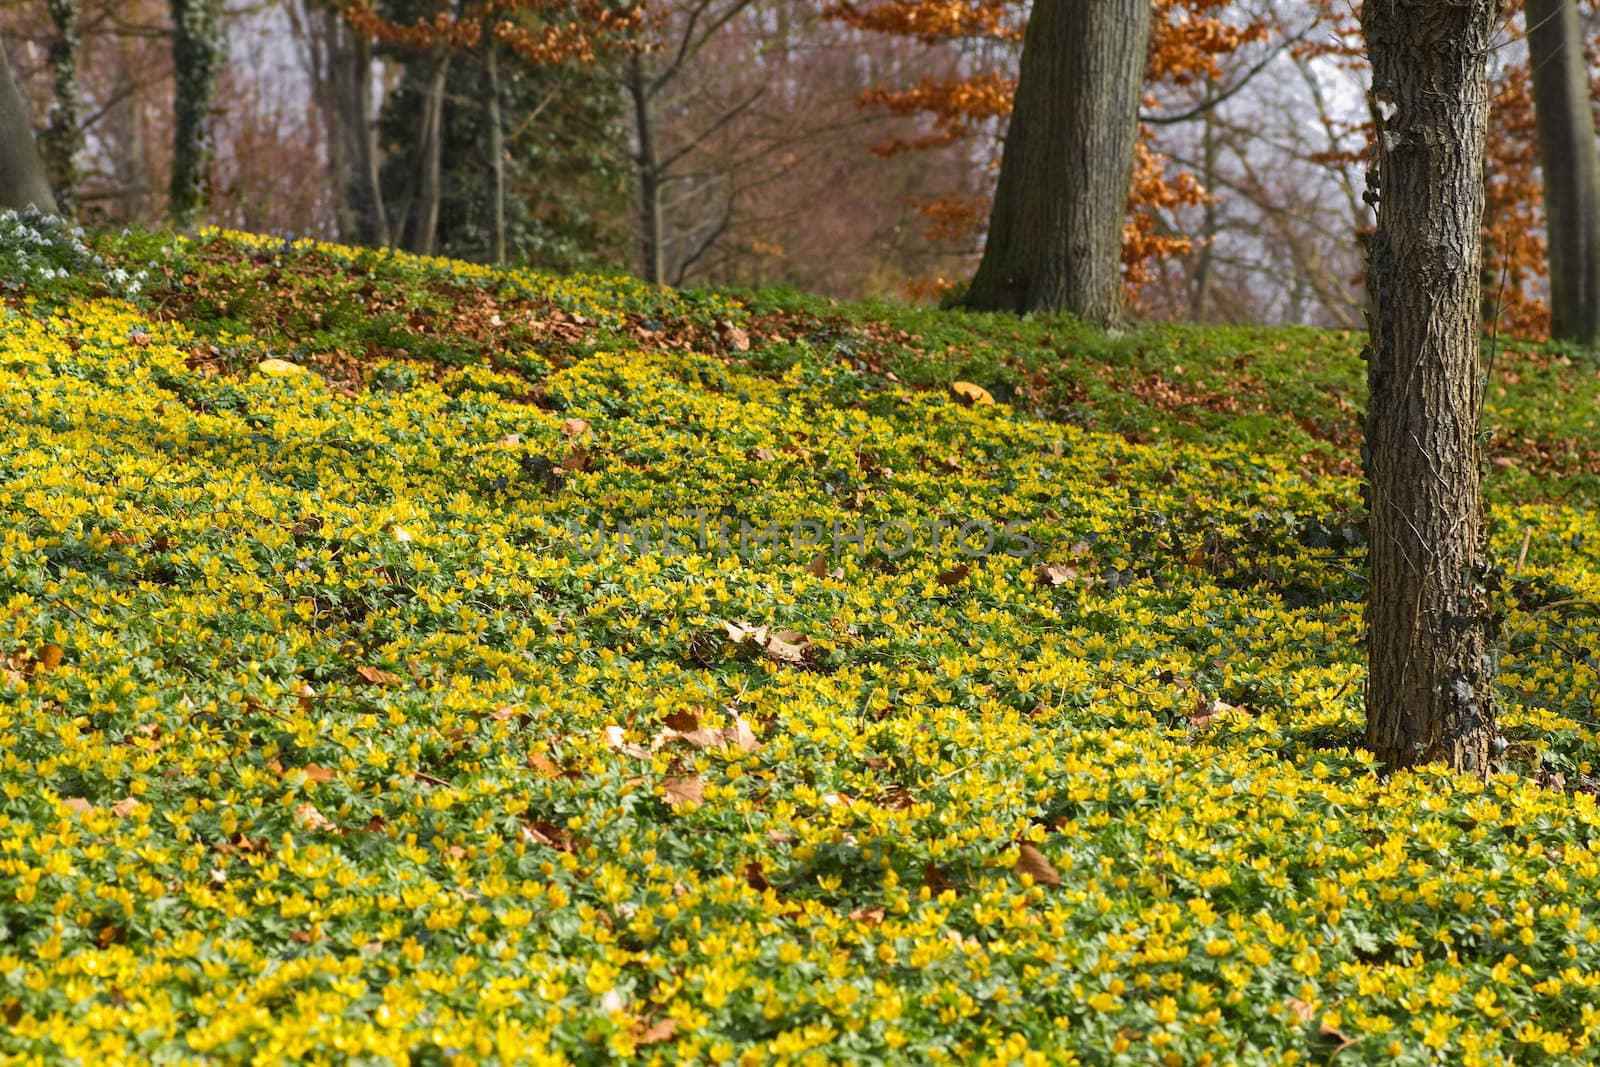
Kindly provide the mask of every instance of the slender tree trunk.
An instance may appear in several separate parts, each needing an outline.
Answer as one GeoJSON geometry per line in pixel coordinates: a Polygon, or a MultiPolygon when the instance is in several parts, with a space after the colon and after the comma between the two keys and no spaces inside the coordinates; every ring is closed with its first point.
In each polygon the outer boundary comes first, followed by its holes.
{"type": "Polygon", "coordinates": [[[49,125],[41,140],[41,148],[58,205],[62,215],[76,215],[78,188],[81,176],[78,160],[84,144],[84,135],[80,125],[80,96],[77,72],[80,39],[78,26],[79,0],[47,0],[47,8],[57,32],[49,49],[53,78],[53,93],[49,125]]]}
{"type": "Polygon", "coordinates": [[[498,48],[491,29],[487,36],[485,61],[486,73],[486,120],[488,127],[488,149],[490,160],[490,257],[493,264],[500,265],[506,261],[506,177],[503,121],[500,97],[501,90],[498,61],[498,48]]]}
{"type": "Polygon", "coordinates": [[[28,107],[19,90],[4,48],[0,44],[0,207],[21,210],[31,205],[52,215],[57,209],[46,171],[36,145],[28,107]]]}
{"type": "Polygon", "coordinates": [[[206,187],[212,151],[211,104],[216,81],[223,58],[219,0],[169,0],[174,32],[172,49],[175,81],[173,160],[169,188],[169,215],[175,229],[193,230],[206,201],[206,187]]]}
{"type": "Polygon", "coordinates": [[[1553,337],[1588,346],[1600,345],[1600,159],[1589,89],[1588,74],[1576,0],[1526,0],[1526,17],[1546,212],[1553,337]]]}
{"type": "Polygon", "coordinates": [[[1122,312],[1121,252],[1123,223],[1129,196],[1151,13],[1150,0],[1035,0],[1026,32],[1019,78],[983,257],[966,301],[979,310],[1065,310],[1101,324],[1117,320],[1122,312]]]}
{"type": "Polygon", "coordinates": [[[1377,149],[1378,224],[1369,249],[1370,329],[1367,458],[1371,519],[1366,745],[1389,770],[1438,760],[1480,776],[1490,772],[1495,731],[1492,682],[1495,662],[1486,630],[1483,522],[1479,483],[1479,315],[1484,146],[1488,111],[1485,70],[1500,0],[1366,0],[1361,14],[1372,70],[1377,149]]]}
{"type": "Polygon", "coordinates": [[[409,250],[420,255],[433,255],[437,246],[438,224],[442,198],[442,165],[444,126],[443,116],[451,57],[448,51],[440,51],[435,60],[425,95],[422,129],[416,147],[412,185],[416,191],[414,197],[408,195],[406,218],[409,250]]]}
{"type": "MultiPolygon", "coordinates": [[[[1210,314],[1215,273],[1215,243],[1220,229],[1220,213],[1217,197],[1209,194],[1203,209],[1199,249],[1197,254],[1190,312],[1192,321],[1205,322],[1210,314]]],[[[1202,172],[1199,178],[1209,191],[1214,187],[1219,155],[1219,140],[1214,108],[1204,114],[1202,136],[1202,172]]],[[[1216,92],[1214,81],[1209,81],[1208,96],[1216,92]]]]}
{"type": "Polygon", "coordinates": [[[377,140],[373,86],[373,56],[371,40],[352,30],[336,10],[329,14],[338,23],[337,48],[330,54],[334,64],[334,91],[351,172],[346,195],[357,221],[357,233],[360,243],[375,246],[389,245],[392,238],[380,179],[381,157],[377,140]]]}
{"type": "Polygon", "coordinates": [[[666,277],[660,155],[654,121],[650,80],[637,53],[631,58],[627,84],[634,111],[637,153],[635,159],[637,182],[639,189],[639,225],[642,267],[646,282],[662,285],[666,277]]]}

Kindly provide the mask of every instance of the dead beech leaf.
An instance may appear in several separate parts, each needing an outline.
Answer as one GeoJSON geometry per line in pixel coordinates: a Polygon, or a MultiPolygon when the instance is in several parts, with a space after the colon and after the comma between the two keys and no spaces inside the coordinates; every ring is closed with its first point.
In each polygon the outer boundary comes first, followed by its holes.
{"type": "Polygon", "coordinates": [[[381,685],[394,684],[403,681],[398,675],[373,667],[364,665],[356,667],[356,673],[361,679],[370,684],[381,685]]]}
{"type": "Polygon", "coordinates": [[[1302,1024],[1309,1024],[1316,1017],[1315,1009],[1313,1005],[1301,999],[1292,997],[1285,1000],[1285,1005],[1302,1024]]]}
{"type": "Polygon", "coordinates": [[[1195,729],[1202,730],[1207,729],[1228,713],[1236,711],[1237,707],[1217,698],[1202,695],[1189,716],[1190,722],[1195,729]]]}
{"type": "Polygon", "coordinates": [[[993,406],[995,402],[991,392],[974,383],[965,381],[956,381],[951,384],[950,391],[957,399],[968,405],[983,406],[993,406]]]}
{"type": "Polygon", "coordinates": [[[1058,563],[1046,563],[1037,568],[1035,573],[1041,584],[1052,587],[1059,587],[1076,581],[1079,576],[1078,568],[1058,563]]]}
{"type": "Polygon", "coordinates": [[[750,338],[748,332],[729,321],[725,320],[717,324],[717,332],[719,339],[725,347],[741,353],[749,350],[751,345],[750,338]]]}
{"type": "Polygon", "coordinates": [[[111,809],[113,814],[120,818],[126,818],[132,815],[136,810],[138,806],[138,801],[132,797],[127,797],[113,804],[111,809]]]}
{"type": "Polygon", "coordinates": [[[645,1027],[642,1022],[638,1025],[642,1028],[636,1030],[635,1043],[642,1046],[664,1042],[674,1037],[677,1031],[678,1024],[675,1018],[667,1016],[645,1027]]]}
{"type": "Polygon", "coordinates": [[[569,438],[576,438],[589,432],[591,428],[590,424],[584,419],[574,417],[563,420],[560,427],[560,433],[569,438]]]}
{"type": "Polygon", "coordinates": [[[534,751],[529,753],[526,761],[530,769],[536,771],[541,777],[556,778],[561,776],[561,771],[558,765],[551,760],[547,755],[541,752],[534,751]]]}
{"type": "Polygon", "coordinates": [[[306,802],[297,806],[294,810],[294,819],[302,828],[313,831],[329,831],[335,828],[334,824],[313,804],[306,802]]]}
{"type": "Polygon", "coordinates": [[[803,665],[806,661],[806,651],[811,642],[809,637],[794,630],[781,630],[770,633],[764,647],[771,657],[781,662],[803,665]]]}
{"type": "Polygon", "coordinates": [[[760,748],[760,744],[744,718],[736,714],[734,718],[734,725],[723,729],[722,735],[725,742],[734,745],[742,751],[753,752],[760,748]]]}
{"type": "Polygon", "coordinates": [[[687,733],[699,729],[700,721],[697,710],[684,709],[668,713],[663,717],[662,721],[665,726],[674,731],[681,733],[687,733]]]}
{"type": "Polygon", "coordinates": [[[806,567],[807,572],[815,577],[821,578],[827,576],[829,570],[826,557],[822,554],[817,554],[806,567]]]}
{"type": "Polygon", "coordinates": [[[763,865],[758,861],[753,861],[746,865],[743,872],[747,883],[751,888],[759,892],[764,892],[772,887],[765,875],[763,865]]]}
{"type": "Polygon", "coordinates": [[[516,432],[512,432],[502,436],[499,440],[499,444],[509,447],[517,446],[522,444],[523,438],[521,434],[516,432]]]}
{"type": "Polygon", "coordinates": [[[313,764],[309,764],[302,768],[308,780],[319,784],[332,781],[338,777],[336,770],[313,764]]]}
{"type": "Polygon", "coordinates": [[[494,720],[499,721],[506,721],[516,717],[520,714],[520,710],[512,705],[503,705],[492,712],[490,717],[494,720]]]}
{"type": "Polygon", "coordinates": [[[560,465],[562,469],[571,472],[580,472],[588,469],[590,464],[590,455],[587,449],[576,444],[563,460],[560,465]]]}
{"type": "Polygon", "coordinates": [[[62,800],[62,804],[74,812],[84,814],[94,811],[94,804],[85,798],[79,797],[69,797],[62,800]]]}
{"type": "Polygon", "coordinates": [[[637,758],[649,758],[651,749],[626,741],[625,732],[621,726],[613,724],[607,726],[604,731],[607,747],[637,758]]]}
{"type": "Polygon", "coordinates": [[[46,643],[40,648],[36,658],[40,669],[50,671],[57,669],[61,665],[64,655],[64,650],[60,645],[53,643],[46,643]]]}
{"type": "Polygon", "coordinates": [[[1037,885],[1057,886],[1062,882],[1058,872],[1043,854],[1031,844],[1024,842],[1019,845],[1019,857],[1015,869],[1017,874],[1028,874],[1037,885]]]}
{"type": "Polygon", "coordinates": [[[945,586],[954,586],[966,578],[970,573],[970,566],[966,564],[960,564],[953,568],[940,573],[937,577],[938,582],[945,586]]]}
{"type": "Polygon", "coordinates": [[[666,778],[663,784],[665,801],[671,807],[678,808],[688,804],[703,804],[704,783],[697,775],[688,776],[671,776],[666,778]]]}

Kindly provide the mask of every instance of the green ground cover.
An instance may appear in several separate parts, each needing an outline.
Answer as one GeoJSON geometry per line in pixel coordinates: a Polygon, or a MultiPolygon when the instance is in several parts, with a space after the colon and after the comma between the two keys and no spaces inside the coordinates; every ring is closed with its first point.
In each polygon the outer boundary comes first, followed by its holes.
{"type": "Polygon", "coordinates": [[[548,276],[229,235],[75,238],[44,223],[7,221],[0,361],[0,1050],[7,1062],[637,1062],[1566,1063],[1593,1059],[1600,1032],[1600,815],[1595,800],[1600,525],[1594,520],[1596,367],[1572,352],[1500,346],[1487,407],[1506,772],[1484,785],[1431,770],[1380,781],[1360,749],[1362,512],[1358,487],[1360,338],[1314,331],[1153,326],[1111,337],[1069,323],[830,303],[788,293],[678,294],[615,278],[548,276]],[[984,386],[999,404],[956,396],[956,380],[984,386]]]}

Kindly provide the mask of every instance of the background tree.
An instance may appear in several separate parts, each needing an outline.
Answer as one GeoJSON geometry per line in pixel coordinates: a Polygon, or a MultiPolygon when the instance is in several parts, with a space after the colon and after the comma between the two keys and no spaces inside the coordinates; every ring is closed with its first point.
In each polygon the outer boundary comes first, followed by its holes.
{"type": "Polygon", "coordinates": [[[0,207],[22,210],[31,205],[54,214],[56,207],[42,159],[38,154],[28,107],[18,88],[4,47],[0,44],[0,207]]]}
{"type": "Polygon", "coordinates": [[[194,229],[206,201],[208,170],[213,151],[211,111],[212,99],[225,48],[220,22],[220,0],[170,0],[170,10],[173,27],[172,58],[175,85],[172,164],[169,185],[169,215],[176,229],[194,229]]]}
{"type": "Polygon", "coordinates": [[[1067,310],[1096,322],[1109,323],[1120,316],[1122,232],[1132,174],[1151,11],[1149,0],[1116,0],[1091,5],[1065,0],[1038,0],[1029,19],[1019,76],[983,258],[967,296],[969,306],[991,310],[1067,310]]]}
{"type": "Polygon", "coordinates": [[[1548,236],[1548,260],[1552,336],[1591,347],[1600,342],[1600,160],[1587,65],[1576,0],[1526,0],[1526,20],[1548,236]]]}
{"type": "Polygon", "coordinates": [[[1500,11],[1500,0],[1365,0],[1361,17],[1372,69],[1376,135],[1377,228],[1370,245],[1369,284],[1371,299],[1367,460],[1371,520],[1366,744],[1390,770],[1440,760],[1459,770],[1488,774],[1494,733],[1493,656],[1486,631],[1484,532],[1479,485],[1480,368],[1478,364],[1484,149],[1489,109],[1485,64],[1500,11]]]}
{"type": "Polygon", "coordinates": [[[489,235],[490,258],[505,251],[506,202],[504,82],[500,57],[502,49],[532,67],[592,64],[600,53],[626,43],[637,24],[638,12],[631,0],[565,0],[547,3],[540,0],[389,0],[381,3],[357,3],[345,10],[351,25],[387,46],[397,56],[405,57],[409,82],[419,104],[414,135],[389,142],[410,141],[411,147],[404,164],[391,160],[389,172],[405,174],[398,197],[390,197],[392,239],[414,252],[433,255],[440,243],[440,222],[445,195],[446,140],[453,110],[472,101],[483,110],[482,134],[494,148],[484,160],[484,229],[489,235]],[[471,97],[455,97],[449,91],[454,65],[476,63],[481,72],[471,97]]]}
{"type": "Polygon", "coordinates": [[[48,125],[41,138],[40,146],[60,211],[69,216],[76,214],[78,186],[81,178],[78,162],[84,146],[84,131],[81,124],[78,80],[79,24],[80,6],[78,0],[46,0],[46,8],[56,32],[49,49],[49,57],[53,78],[53,91],[48,125]]]}

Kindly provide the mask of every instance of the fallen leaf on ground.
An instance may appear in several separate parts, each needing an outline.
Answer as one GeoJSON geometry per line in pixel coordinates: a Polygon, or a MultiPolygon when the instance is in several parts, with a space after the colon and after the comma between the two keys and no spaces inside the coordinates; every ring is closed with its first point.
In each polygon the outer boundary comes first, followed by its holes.
{"type": "Polygon", "coordinates": [[[1059,873],[1042,853],[1034,846],[1028,843],[1022,843],[1019,847],[1019,858],[1015,868],[1018,874],[1026,874],[1032,877],[1034,882],[1041,885],[1056,886],[1062,882],[1059,873]]]}
{"type": "Polygon", "coordinates": [[[669,806],[676,808],[688,804],[703,804],[704,783],[699,776],[668,776],[664,782],[664,797],[669,806]]]}

